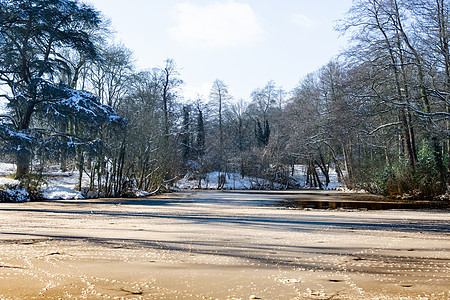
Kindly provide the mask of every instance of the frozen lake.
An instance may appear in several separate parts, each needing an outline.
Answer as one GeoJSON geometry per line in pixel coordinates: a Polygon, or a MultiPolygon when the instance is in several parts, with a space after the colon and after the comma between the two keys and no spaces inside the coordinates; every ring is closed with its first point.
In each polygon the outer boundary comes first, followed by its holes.
{"type": "Polygon", "coordinates": [[[450,210],[420,210],[416,209],[374,210],[348,209],[293,209],[282,207],[291,200],[333,202],[342,201],[342,196],[335,192],[249,193],[250,192],[201,192],[168,194],[146,199],[119,199],[69,200],[23,203],[0,203],[0,298],[24,299],[69,298],[105,299],[119,297],[134,299],[258,299],[417,299],[421,298],[450,299],[450,210]]]}

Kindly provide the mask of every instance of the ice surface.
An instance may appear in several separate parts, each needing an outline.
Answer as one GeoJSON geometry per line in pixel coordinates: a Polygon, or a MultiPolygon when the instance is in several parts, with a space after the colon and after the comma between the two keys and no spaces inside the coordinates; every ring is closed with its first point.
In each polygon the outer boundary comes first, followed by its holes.
{"type": "Polygon", "coordinates": [[[448,211],[397,211],[297,210],[282,208],[275,203],[283,203],[285,198],[332,199],[339,193],[334,191],[276,192],[245,192],[204,191],[167,194],[141,199],[98,199],[86,201],[68,200],[33,202],[24,204],[4,203],[0,206],[0,280],[0,298],[10,299],[57,298],[122,299],[248,299],[252,296],[263,299],[449,299],[450,257],[450,217],[448,211]]]}

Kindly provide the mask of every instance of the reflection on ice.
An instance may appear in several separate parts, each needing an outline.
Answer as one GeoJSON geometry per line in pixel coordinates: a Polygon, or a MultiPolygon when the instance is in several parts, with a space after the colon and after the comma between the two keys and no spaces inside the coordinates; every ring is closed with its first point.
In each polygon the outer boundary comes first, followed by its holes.
{"type": "Polygon", "coordinates": [[[349,209],[372,210],[380,210],[403,209],[450,209],[448,202],[435,201],[417,202],[389,202],[345,201],[330,201],[310,200],[294,199],[287,202],[283,202],[283,205],[290,208],[307,209],[349,209]]]}

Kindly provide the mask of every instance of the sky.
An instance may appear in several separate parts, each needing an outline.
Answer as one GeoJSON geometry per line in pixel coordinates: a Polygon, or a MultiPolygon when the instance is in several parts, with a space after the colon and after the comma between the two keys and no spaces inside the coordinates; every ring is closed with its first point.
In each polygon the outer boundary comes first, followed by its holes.
{"type": "Polygon", "coordinates": [[[346,39],[333,30],[336,20],[342,18],[351,6],[352,0],[151,0],[85,0],[110,19],[117,40],[133,51],[138,70],[164,66],[164,61],[169,58],[174,60],[184,84],[182,92],[186,100],[207,99],[214,79],[219,79],[229,86],[229,93],[235,98],[248,100],[252,91],[265,86],[271,80],[287,91],[292,90],[304,76],[319,69],[342,50],[346,43],[346,39]]]}

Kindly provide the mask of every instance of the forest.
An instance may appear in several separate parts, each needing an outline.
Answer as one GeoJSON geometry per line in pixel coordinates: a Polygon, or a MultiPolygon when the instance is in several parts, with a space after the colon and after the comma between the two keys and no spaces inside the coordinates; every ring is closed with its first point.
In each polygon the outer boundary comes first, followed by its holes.
{"type": "Polygon", "coordinates": [[[116,44],[108,21],[93,7],[76,0],[0,0],[0,97],[7,107],[0,114],[0,161],[17,164],[16,176],[30,192],[39,189],[40,175],[46,166],[58,164],[61,170],[76,169],[80,173],[78,189],[84,188],[106,197],[131,196],[136,189],[152,192],[166,190],[185,176],[201,181],[209,172],[218,172],[220,181],[225,181],[229,173],[266,179],[260,189],[270,189],[276,185],[293,190],[300,186],[291,178],[296,165],[306,166],[307,186],[323,189],[329,184],[329,173],[335,172],[346,187],[388,196],[405,195],[414,198],[433,198],[446,194],[449,181],[450,159],[450,36],[448,0],[355,0],[347,15],[337,23],[336,30],[348,38],[348,45],[344,51],[316,71],[304,77],[292,91],[283,90],[280,83],[270,82],[254,89],[248,99],[237,99],[230,94],[227,83],[219,79],[212,82],[209,97],[185,100],[182,95],[183,82],[175,58],[169,58],[158,67],[137,70],[132,51],[122,44],[116,44]],[[82,187],[82,178],[89,178],[89,187],[82,187]]]}

